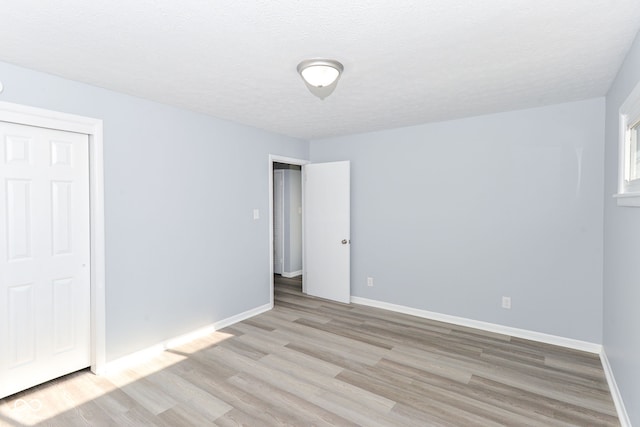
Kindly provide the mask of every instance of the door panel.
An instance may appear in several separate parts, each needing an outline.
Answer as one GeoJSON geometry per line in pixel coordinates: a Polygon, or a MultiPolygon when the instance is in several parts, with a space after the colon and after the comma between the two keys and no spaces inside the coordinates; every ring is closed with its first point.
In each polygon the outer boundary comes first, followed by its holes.
{"type": "Polygon", "coordinates": [[[350,161],[312,164],[303,166],[304,184],[304,280],[306,292],[311,295],[345,303],[350,303],[350,161]]]}
{"type": "Polygon", "coordinates": [[[90,365],[90,291],[88,137],[80,134],[0,122],[0,242],[7,242],[0,245],[0,398],[49,380],[86,367],[90,365]]]}
{"type": "Polygon", "coordinates": [[[74,300],[73,296],[76,291],[74,288],[74,280],[71,278],[52,280],[52,301],[51,305],[53,309],[53,336],[54,340],[53,351],[57,353],[72,349],[75,341],[73,316],[74,308],[74,300]]]}
{"type": "Polygon", "coordinates": [[[24,285],[12,286],[8,288],[8,308],[7,313],[9,321],[9,339],[7,343],[7,347],[9,355],[8,363],[9,367],[16,367],[31,362],[35,359],[35,347],[36,339],[34,325],[34,321],[35,315],[33,297],[33,284],[26,284],[24,285]]]}
{"type": "Polygon", "coordinates": [[[6,215],[8,227],[8,261],[14,261],[23,258],[29,258],[31,254],[30,200],[31,200],[30,191],[31,182],[26,180],[6,180],[6,205],[7,203],[6,215]]]}
{"type": "Polygon", "coordinates": [[[51,187],[52,211],[52,235],[51,237],[53,249],[52,250],[54,255],[66,254],[72,252],[71,245],[72,236],[71,212],[72,182],[59,182],[53,181],[51,187]]]}

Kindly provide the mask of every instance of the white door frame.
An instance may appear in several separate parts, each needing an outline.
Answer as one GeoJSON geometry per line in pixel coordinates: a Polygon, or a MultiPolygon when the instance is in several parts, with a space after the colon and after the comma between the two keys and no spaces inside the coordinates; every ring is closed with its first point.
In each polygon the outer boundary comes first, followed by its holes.
{"type": "Polygon", "coordinates": [[[91,371],[99,375],[104,370],[106,354],[106,315],[105,292],[105,244],[104,221],[104,182],[103,159],[103,124],[102,120],[53,111],[6,102],[0,102],[0,121],[72,132],[87,134],[89,138],[89,174],[90,196],[90,250],[91,268],[90,285],[91,299],[90,303],[91,315],[91,371]]]}
{"type": "MultiPolygon", "coordinates": [[[[268,171],[269,175],[268,179],[269,197],[269,256],[270,273],[269,275],[270,291],[270,307],[273,308],[274,304],[274,283],[273,276],[274,276],[273,261],[274,234],[273,227],[273,198],[274,194],[273,187],[273,163],[275,162],[302,166],[310,163],[310,161],[306,160],[269,154],[268,163],[268,171]]],[[[302,270],[304,275],[304,229],[302,233],[303,263],[302,270]]],[[[304,195],[303,193],[302,202],[302,214],[304,220],[304,195]]],[[[304,282],[303,280],[303,293],[304,291],[304,282]]]]}

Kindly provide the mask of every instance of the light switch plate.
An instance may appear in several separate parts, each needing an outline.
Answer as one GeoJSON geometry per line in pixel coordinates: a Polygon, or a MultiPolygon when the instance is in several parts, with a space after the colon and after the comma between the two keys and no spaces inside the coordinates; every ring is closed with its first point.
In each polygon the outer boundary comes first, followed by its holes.
{"type": "Polygon", "coordinates": [[[253,209],[253,218],[254,220],[258,220],[260,218],[260,214],[259,209],[253,209]]]}
{"type": "Polygon", "coordinates": [[[507,296],[503,296],[502,299],[502,308],[507,309],[511,309],[511,298],[507,296]]]}

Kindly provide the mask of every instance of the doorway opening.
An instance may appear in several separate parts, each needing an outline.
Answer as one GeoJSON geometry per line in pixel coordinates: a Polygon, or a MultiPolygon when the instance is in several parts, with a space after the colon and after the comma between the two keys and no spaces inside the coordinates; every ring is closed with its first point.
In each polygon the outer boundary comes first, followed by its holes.
{"type": "Polygon", "coordinates": [[[302,166],[309,162],[305,160],[269,155],[269,199],[270,207],[269,212],[270,246],[270,301],[272,308],[274,303],[274,286],[280,286],[295,287],[300,291],[304,292],[303,238],[303,207],[302,166]]]}
{"type": "Polygon", "coordinates": [[[297,277],[302,275],[302,191],[301,166],[275,162],[273,173],[274,192],[273,199],[274,257],[274,274],[278,274],[285,278],[297,277]]]}

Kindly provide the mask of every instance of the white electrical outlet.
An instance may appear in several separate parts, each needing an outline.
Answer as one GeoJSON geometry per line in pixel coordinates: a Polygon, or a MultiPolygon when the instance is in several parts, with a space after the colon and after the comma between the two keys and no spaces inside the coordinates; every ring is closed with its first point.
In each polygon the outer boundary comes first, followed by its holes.
{"type": "Polygon", "coordinates": [[[254,220],[258,220],[260,218],[260,214],[259,209],[253,209],[253,218],[254,220]]]}
{"type": "Polygon", "coordinates": [[[511,297],[505,296],[503,296],[502,299],[502,308],[507,309],[511,309],[511,297]]]}
{"type": "Polygon", "coordinates": [[[367,277],[367,286],[372,287],[374,286],[373,279],[373,277],[367,277]]]}

